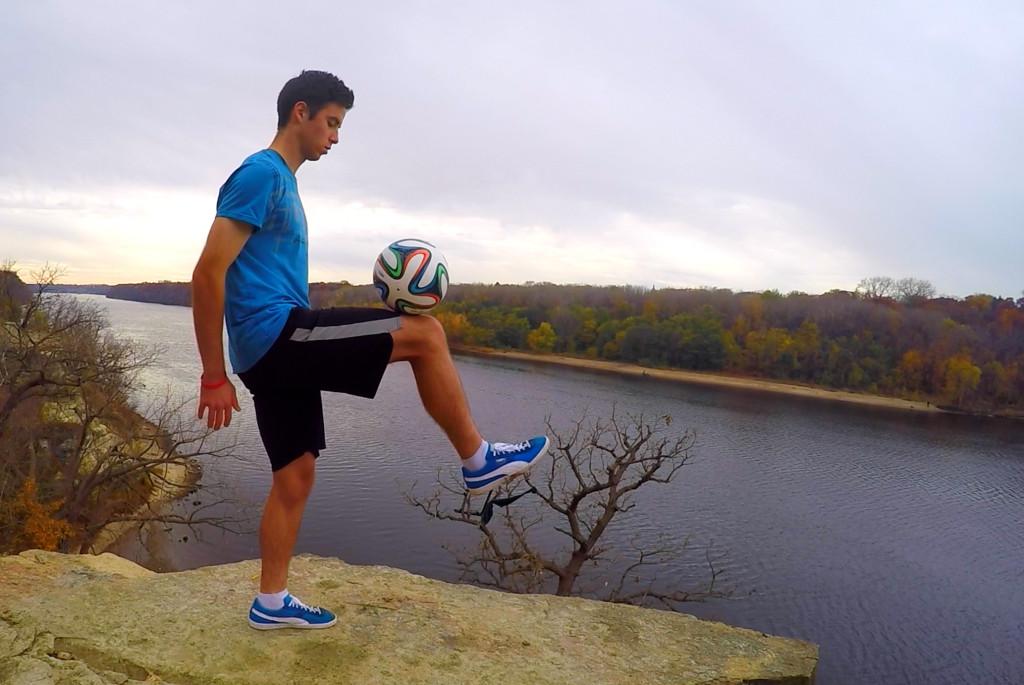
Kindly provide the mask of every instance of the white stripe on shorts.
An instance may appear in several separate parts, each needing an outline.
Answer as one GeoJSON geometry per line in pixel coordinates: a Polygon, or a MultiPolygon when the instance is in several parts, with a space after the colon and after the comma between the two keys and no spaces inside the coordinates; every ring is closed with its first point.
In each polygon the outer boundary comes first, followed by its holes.
{"type": "Polygon", "coordinates": [[[352,338],[389,332],[400,328],[400,320],[398,316],[391,318],[386,318],[348,324],[310,328],[296,328],[290,337],[290,341],[306,342],[352,338]]]}

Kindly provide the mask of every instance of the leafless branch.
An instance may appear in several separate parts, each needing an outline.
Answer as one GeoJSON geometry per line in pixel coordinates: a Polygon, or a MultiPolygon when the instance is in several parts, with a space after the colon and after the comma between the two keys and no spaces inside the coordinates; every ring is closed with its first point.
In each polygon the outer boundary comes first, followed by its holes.
{"type": "Polygon", "coordinates": [[[0,552],[17,549],[21,515],[11,500],[30,480],[39,502],[48,504],[51,519],[68,523],[76,533],[63,537],[62,548],[70,550],[88,546],[98,531],[111,524],[152,521],[196,528],[200,525],[234,531],[240,521],[221,513],[225,499],[207,490],[207,505],[187,511],[163,504],[186,491],[204,487],[194,483],[196,465],[235,456],[235,446],[192,421],[192,398],[180,401],[168,392],[138,409],[134,405],[140,387],[139,373],[154,363],[157,351],[114,336],[99,305],[50,292],[61,271],[48,265],[35,275],[39,287],[14,315],[0,322],[0,531],[4,531],[0,552]]]}
{"type": "MultiPolygon", "coordinates": [[[[524,479],[537,495],[531,504],[509,506],[489,520],[471,507],[457,474],[439,471],[433,492],[422,497],[406,492],[406,501],[433,518],[476,526],[481,533],[475,550],[453,552],[463,580],[517,592],[534,592],[547,589],[561,595],[586,594],[617,602],[661,604],[675,609],[679,603],[726,595],[718,586],[721,571],[707,555],[708,581],[697,590],[663,590],[654,576],[642,583],[639,578],[649,575],[668,559],[674,558],[687,547],[668,543],[649,549],[634,549],[635,556],[612,587],[589,589],[581,579],[585,569],[597,567],[614,559],[604,537],[616,516],[636,508],[635,492],[648,483],[668,484],[689,461],[695,437],[692,431],[673,432],[669,415],[648,419],[642,415],[623,417],[614,412],[608,418],[590,419],[584,416],[572,422],[567,430],[559,431],[548,421],[549,434],[553,437],[548,465],[524,479]],[[547,549],[541,544],[548,530],[556,533],[571,544],[560,552],[547,549]],[[449,504],[461,499],[461,507],[449,504]]],[[[499,502],[510,494],[507,485],[494,493],[499,502]]]]}

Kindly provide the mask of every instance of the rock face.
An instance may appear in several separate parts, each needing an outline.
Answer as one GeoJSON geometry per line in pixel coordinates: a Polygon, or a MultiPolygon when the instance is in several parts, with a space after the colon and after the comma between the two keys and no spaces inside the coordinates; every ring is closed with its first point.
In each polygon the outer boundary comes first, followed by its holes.
{"type": "Polygon", "coordinates": [[[20,278],[17,273],[10,271],[0,269],[0,309],[9,308],[13,305],[19,307],[25,304],[30,300],[32,293],[30,289],[20,278]]]}
{"type": "Polygon", "coordinates": [[[336,610],[339,624],[327,630],[258,632],[249,628],[244,619],[256,585],[258,562],[252,561],[159,575],[113,555],[74,556],[34,551],[0,558],[0,682],[6,685],[166,683],[181,685],[234,685],[290,683],[502,684],[609,684],[812,683],[817,659],[816,645],[700,620],[683,614],[546,595],[515,595],[435,581],[391,568],[352,566],[336,559],[302,556],[293,560],[289,585],[297,595],[336,610]]]}

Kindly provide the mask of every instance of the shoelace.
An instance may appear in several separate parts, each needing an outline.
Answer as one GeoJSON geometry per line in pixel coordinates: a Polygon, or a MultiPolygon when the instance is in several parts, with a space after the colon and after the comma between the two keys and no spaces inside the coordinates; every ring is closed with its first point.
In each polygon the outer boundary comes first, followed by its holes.
{"type": "Polygon", "coordinates": [[[492,443],[492,448],[494,453],[512,453],[521,452],[530,448],[530,441],[524,441],[519,443],[497,443],[499,442],[492,443]]]}
{"type": "Polygon", "coordinates": [[[300,600],[294,597],[290,597],[289,606],[292,608],[298,608],[319,615],[323,612],[320,607],[313,607],[306,604],[300,600]]]}

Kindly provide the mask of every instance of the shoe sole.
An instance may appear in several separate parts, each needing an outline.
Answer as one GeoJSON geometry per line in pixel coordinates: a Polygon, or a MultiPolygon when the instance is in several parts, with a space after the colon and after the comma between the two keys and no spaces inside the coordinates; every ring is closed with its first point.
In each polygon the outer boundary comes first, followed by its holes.
{"type": "Polygon", "coordinates": [[[250,620],[248,622],[250,627],[257,630],[268,630],[292,628],[293,629],[319,629],[328,628],[336,624],[338,618],[336,618],[327,623],[317,624],[272,623],[272,624],[257,623],[250,620]]]}
{"type": "Polygon", "coordinates": [[[479,488],[467,488],[467,492],[471,495],[485,494],[501,486],[509,483],[516,479],[529,473],[534,467],[539,462],[545,457],[551,441],[548,439],[543,448],[525,470],[518,473],[509,475],[502,479],[493,482],[479,488]]]}

